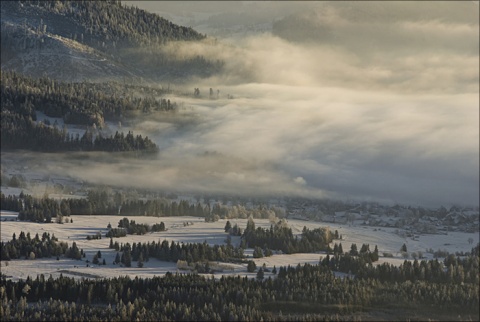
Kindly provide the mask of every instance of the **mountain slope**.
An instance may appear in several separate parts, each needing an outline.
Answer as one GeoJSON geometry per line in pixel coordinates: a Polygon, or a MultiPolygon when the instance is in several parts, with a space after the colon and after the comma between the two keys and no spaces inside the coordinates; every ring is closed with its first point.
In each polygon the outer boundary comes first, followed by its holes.
{"type": "Polygon", "coordinates": [[[14,1],[3,3],[1,7],[2,35],[2,68],[15,70],[33,76],[48,76],[68,81],[88,80],[100,80],[126,77],[160,79],[165,76],[181,78],[185,75],[206,75],[219,69],[213,63],[199,60],[202,64],[190,61],[183,61],[169,54],[162,53],[161,49],[169,42],[180,41],[200,41],[206,37],[190,28],[178,26],[154,14],[132,7],[127,7],[116,1],[14,1]],[[177,76],[174,71],[179,71],[177,76]]]}
{"type": "Polygon", "coordinates": [[[106,54],[68,38],[48,33],[42,33],[32,30],[26,30],[17,25],[2,22],[2,40],[1,57],[3,70],[13,70],[26,75],[37,77],[46,76],[67,81],[80,81],[86,79],[95,79],[99,80],[112,78],[129,77],[135,77],[135,70],[111,59],[106,54]]]}

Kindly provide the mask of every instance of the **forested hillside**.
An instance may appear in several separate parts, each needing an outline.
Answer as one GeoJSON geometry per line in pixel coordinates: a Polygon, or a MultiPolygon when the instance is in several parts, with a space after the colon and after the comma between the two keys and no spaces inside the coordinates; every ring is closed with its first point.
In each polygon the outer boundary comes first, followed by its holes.
{"type": "Polygon", "coordinates": [[[179,58],[162,52],[161,48],[171,41],[199,41],[207,37],[190,28],[177,25],[155,14],[130,6],[122,5],[120,1],[9,1],[2,4],[1,12],[2,20],[2,67],[6,67],[38,76],[45,74],[68,80],[89,78],[114,77],[160,78],[167,75],[171,78],[194,74],[202,76],[218,71],[222,67],[222,62],[214,62],[202,57],[179,58]],[[74,70],[74,74],[57,69],[60,68],[74,70]],[[44,55],[48,59],[38,59],[44,55]],[[57,61],[49,59],[57,56],[57,61]],[[31,64],[24,64],[27,59],[31,64]]]}
{"type": "Polygon", "coordinates": [[[191,28],[176,25],[158,15],[133,7],[122,5],[120,1],[54,1],[10,1],[2,5],[2,10],[7,10],[12,13],[14,17],[21,19],[21,15],[28,15],[28,24],[32,26],[39,25],[45,30],[63,37],[74,39],[98,49],[105,50],[126,46],[143,45],[154,43],[163,43],[174,40],[199,40],[206,37],[191,28]]]}
{"type": "Polygon", "coordinates": [[[104,136],[100,133],[95,136],[92,130],[87,130],[82,137],[70,135],[65,126],[61,129],[55,124],[51,125],[36,122],[36,111],[40,111],[51,117],[62,118],[66,124],[80,124],[95,128],[104,126],[105,117],[119,119],[125,112],[139,110],[146,112],[153,110],[170,110],[174,107],[169,101],[163,100],[158,101],[153,98],[148,99],[129,99],[124,96],[120,97],[115,91],[107,96],[106,88],[115,86],[111,84],[100,85],[88,83],[61,83],[48,78],[35,79],[19,75],[13,72],[2,72],[0,89],[1,97],[1,149],[23,149],[52,152],[57,151],[156,151],[157,147],[150,139],[139,136],[134,137],[130,132],[126,135],[117,132],[114,136],[104,136]]]}

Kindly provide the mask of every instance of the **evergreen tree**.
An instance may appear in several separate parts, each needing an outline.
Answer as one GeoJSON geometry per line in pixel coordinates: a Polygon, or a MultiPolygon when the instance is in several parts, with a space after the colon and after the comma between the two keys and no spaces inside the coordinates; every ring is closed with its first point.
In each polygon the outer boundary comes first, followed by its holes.
{"type": "Polygon", "coordinates": [[[262,268],[260,268],[257,273],[256,279],[257,278],[259,280],[263,280],[264,278],[264,269],[262,268]]]}
{"type": "Polygon", "coordinates": [[[248,261],[247,267],[247,271],[250,272],[254,272],[256,269],[256,265],[254,261],[250,260],[251,261],[248,261]]]}
{"type": "Polygon", "coordinates": [[[114,262],[114,264],[117,264],[121,262],[120,254],[117,252],[114,262]]]}
{"type": "Polygon", "coordinates": [[[355,256],[359,255],[358,254],[357,245],[354,243],[352,243],[350,253],[350,255],[355,256]]]}
{"type": "Polygon", "coordinates": [[[260,258],[264,257],[264,255],[262,249],[260,247],[256,246],[254,249],[253,253],[253,257],[256,258],[260,258]]]}
{"type": "Polygon", "coordinates": [[[225,232],[229,232],[232,227],[230,221],[227,221],[225,226],[224,228],[225,232]]]}
{"type": "Polygon", "coordinates": [[[375,247],[373,254],[372,252],[372,258],[371,256],[372,262],[374,262],[378,261],[379,257],[378,248],[376,244],[375,247]]]}
{"type": "Polygon", "coordinates": [[[130,247],[127,247],[124,252],[123,254],[124,258],[124,260],[123,262],[126,267],[131,267],[131,262],[132,260],[130,247]]]}

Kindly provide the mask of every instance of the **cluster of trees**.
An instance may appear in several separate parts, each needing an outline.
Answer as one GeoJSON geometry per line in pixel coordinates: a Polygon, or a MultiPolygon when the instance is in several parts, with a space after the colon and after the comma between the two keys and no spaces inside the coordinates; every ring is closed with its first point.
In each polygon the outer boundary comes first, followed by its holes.
{"type": "Polygon", "coordinates": [[[94,138],[93,134],[87,130],[80,140],[75,139],[75,143],[79,142],[84,144],[81,148],[82,151],[95,151],[118,152],[126,152],[130,151],[145,152],[158,152],[158,146],[146,136],[144,138],[140,135],[134,136],[132,132],[129,131],[127,135],[121,132],[116,131],[115,135],[108,137],[104,137],[101,133],[94,138]]]}
{"type": "Polygon", "coordinates": [[[68,250],[68,244],[64,242],[59,242],[55,235],[44,232],[41,237],[37,233],[32,239],[29,231],[26,235],[22,230],[18,236],[14,233],[10,241],[0,243],[0,257],[1,261],[7,261],[13,259],[18,259],[23,258],[27,259],[44,258],[44,257],[49,258],[53,256],[59,256],[65,254],[68,250]]]}
{"type": "Polygon", "coordinates": [[[40,199],[32,198],[29,194],[26,199],[18,198],[21,203],[24,199],[29,201],[19,205],[20,209],[15,211],[19,211],[18,219],[24,221],[52,223],[52,218],[56,218],[56,223],[63,223],[63,217],[71,214],[69,202],[66,200],[57,201],[56,199],[45,198],[40,199]]]}
{"type": "Polygon", "coordinates": [[[165,261],[176,262],[179,260],[188,262],[188,264],[193,263],[209,261],[220,261],[225,262],[229,261],[236,262],[241,261],[244,257],[243,248],[235,247],[231,245],[217,245],[211,246],[205,242],[203,243],[175,243],[173,240],[170,244],[167,240],[147,243],[120,244],[117,242],[110,244],[110,248],[130,254],[133,261],[137,261],[140,257],[148,261],[149,258],[154,258],[165,261]]]}
{"type": "Polygon", "coordinates": [[[12,240],[0,243],[0,261],[8,261],[14,259],[22,259],[22,258],[31,260],[39,258],[50,258],[55,255],[59,261],[61,255],[62,256],[73,259],[78,260],[85,256],[83,249],[79,249],[75,241],[69,248],[68,243],[58,240],[53,233],[51,236],[50,233],[44,232],[40,238],[38,232],[32,239],[30,232],[26,233],[26,235],[22,230],[18,236],[14,233],[12,236],[12,240]]]}
{"type": "Polygon", "coordinates": [[[243,233],[243,231],[236,223],[233,227],[230,222],[230,221],[227,220],[224,230],[232,236],[241,236],[243,233]]]}
{"type": "Polygon", "coordinates": [[[317,228],[313,230],[309,230],[305,226],[302,232],[301,238],[295,237],[293,236],[292,229],[282,220],[271,226],[270,229],[264,229],[260,227],[255,228],[255,223],[250,217],[242,237],[242,242],[245,246],[253,248],[258,247],[262,248],[266,251],[273,250],[279,250],[288,254],[303,252],[304,253],[323,251],[327,250],[329,243],[333,241],[333,236],[328,228],[317,228]]]}
{"type": "Polygon", "coordinates": [[[211,246],[205,242],[201,243],[175,243],[173,240],[170,244],[167,240],[156,242],[146,243],[120,244],[111,240],[110,243],[110,248],[123,252],[122,255],[126,256],[135,262],[140,259],[148,261],[149,258],[155,258],[159,260],[171,262],[185,261],[188,264],[211,261],[234,262],[242,261],[244,257],[243,248],[237,247],[230,245],[217,245],[211,246]]]}
{"type": "Polygon", "coordinates": [[[117,238],[121,237],[125,237],[127,236],[127,232],[125,229],[121,228],[112,228],[106,233],[106,237],[110,237],[110,238],[114,237],[117,238]]]}
{"type": "Polygon", "coordinates": [[[86,239],[89,240],[97,240],[102,238],[101,235],[101,233],[99,232],[95,233],[97,234],[91,235],[87,235],[86,239]]]}
{"type": "Polygon", "coordinates": [[[76,243],[77,242],[73,242],[71,247],[69,247],[65,253],[65,256],[72,259],[79,260],[83,257],[85,256],[83,252],[83,248],[81,251],[78,247],[76,243]]]}
{"type": "Polygon", "coordinates": [[[398,319],[398,306],[402,309],[401,318],[425,319],[434,317],[455,318],[459,315],[466,319],[479,320],[479,284],[470,282],[458,283],[454,281],[445,283],[423,280],[390,281],[382,278],[336,278],[329,266],[321,265],[300,264],[296,266],[280,267],[276,278],[251,279],[239,276],[226,276],[216,279],[194,274],[183,275],[167,273],[164,277],[144,278],[124,276],[106,279],[77,279],[61,276],[57,278],[40,276],[18,281],[7,280],[3,275],[0,290],[0,314],[3,320],[69,320],[73,321],[108,320],[116,321],[133,320],[197,320],[220,321],[232,320],[307,321],[330,320],[352,320],[357,312],[363,311],[362,316],[381,310],[383,315],[387,314],[391,320],[398,319]]]}
{"type": "MultiPolygon", "coordinates": [[[[378,261],[379,258],[379,254],[377,245],[376,244],[373,253],[370,249],[369,244],[363,244],[359,252],[356,243],[352,243],[351,248],[349,252],[350,255],[355,256],[359,256],[363,258],[368,262],[373,262],[378,261]]],[[[340,243],[340,246],[338,246],[338,253],[342,253],[343,252],[343,248],[340,243]]],[[[334,250],[334,255],[335,253],[335,248],[336,244],[335,243],[334,250]]]]}
{"type": "MultiPolygon", "coordinates": [[[[126,267],[131,267],[132,262],[132,258],[131,249],[129,244],[127,244],[124,248],[123,246],[123,251],[121,257],[119,253],[117,253],[116,257],[113,263],[114,265],[119,264],[121,264],[126,267]]],[[[142,266],[143,268],[143,254],[140,254],[139,258],[138,256],[138,261],[139,265],[137,266],[142,266]]],[[[147,256],[147,260],[148,262],[148,258],[147,256]]]]}
{"type": "MultiPolygon", "coordinates": [[[[92,260],[92,264],[99,265],[100,265],[100,260],[102,257],[101,252],[99,249],[96,254],[93,256],[92,260]]],[[[102,264],[102,265],[106,265],[105,257],[104,259],[103,257],[102,264]]]]}
{"type": "Polygon", "coordinates": [[[26,178],[22,175],[20,174],[16,175],[12,175],[10,178],[6,175],[4,173],[2,168],[1,173],[1,181],[0,181],[2,186],[7,186],[19,188],[26,188],[27,186],[27,182],[26,178]]]}
{"type": "Polygon", "coordinates": [[[118,226],[120,228],[124,229],[128,235],[129,234],[143,235],[149,232],[159,232],[164,231],[166,230],[164,222],[150,226],[147,224],[138,224],[133,220],[127,220],[129,219],[125,217],[119,221],[118,226]]]}
{"type": "Polygon", "coordinates": [[[210,211],[210,206],[203,206],[199,203],[194,205],[185,200],[178,202],[175,201],[171,202],[165,199],[158,199],[145,201],[141,200],[121,200],[121,198],[111,198],[103,193],[90,190],[86,199],[62,199],[61,201],[46,197],[38,198],[22,193],[18,197],[14,195],[7,195],[0,193],[0,200],[3,210],[18,211],[20,220],[39,222],[52,222],[52,218],[58,216],[85,215],[98,214],[96,215],[126,214],[130,216],[139,216],[143,215],[152,216],[191,216],[204,217],[206,213],[210,211]]]}
{"type": "Polygon", "coordinates": [[[61,219],[64,216],[68,216],[71,214],[69,201],[65,200],[60,201],[49,198],[35,198],[30,195],[26,195],[22,191],[19,196],[11,196],[13,195],[5,196],[2,192],[0,195],[0,201],[4,210],[19,211],[19,220],[23,220],[37,222],[42,222],[51,223],[53,218],[61,219]]]}

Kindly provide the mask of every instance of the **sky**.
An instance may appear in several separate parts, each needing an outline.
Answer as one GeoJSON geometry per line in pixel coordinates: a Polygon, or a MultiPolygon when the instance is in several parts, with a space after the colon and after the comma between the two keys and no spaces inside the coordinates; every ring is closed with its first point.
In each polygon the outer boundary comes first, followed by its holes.
{"type": "Polygon", "coordinates": [[[182,106],[175,119],[151,116],[139,120],[131,126],[135,132],[147,135],[160,146],[160,156],[132,162],[118,158],[112,162],[97,162],[93,168],[71,167],[76,162],[69,159],[52,166],[52,170],[68,169],[70,174],[98,183],[121,185],[127,182],[133,186],[195,192],[258,195],[293,195],[314,198],[332,198],[347,200],[375,201],[437,207],[455,204],[479,206],[479,24],[477,4],[470,2],[339,2],[135,2],[136,6],[161,14],[176,23],[187,25],[209,36],[204,42],[194,44],[187,42],[169,44],[161,50],[186,58],[198,55],[225,62],[222,73],[206,79],[191,78],[175,89],[193,93],[194,88],[200,88],[203,98],[171,97],[182,106]],[[209,87],[218,92],[218,99],[208,99],[209,87]]]}

